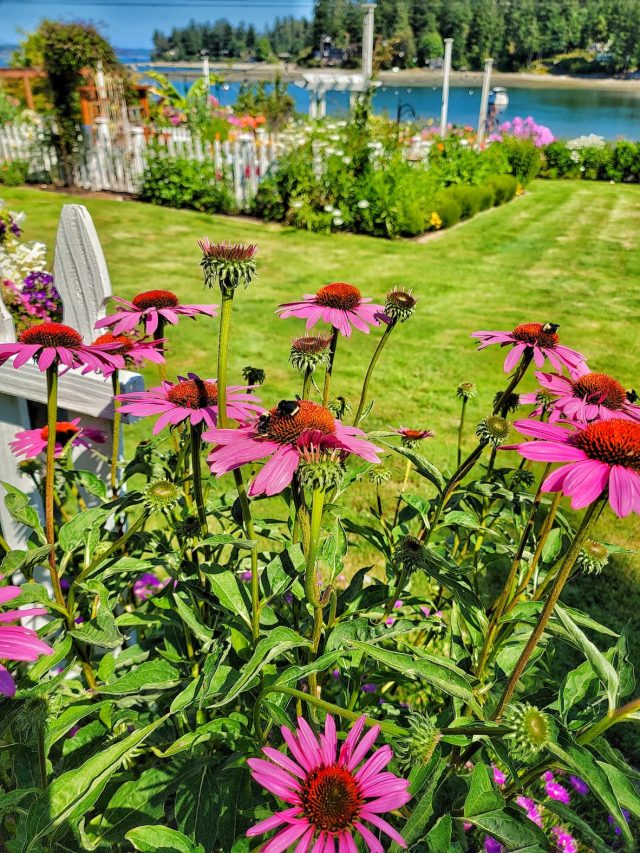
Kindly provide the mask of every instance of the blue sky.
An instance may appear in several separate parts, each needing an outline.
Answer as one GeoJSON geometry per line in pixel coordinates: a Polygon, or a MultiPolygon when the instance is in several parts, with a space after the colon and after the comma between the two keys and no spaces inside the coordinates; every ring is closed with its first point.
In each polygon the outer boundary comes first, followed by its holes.
{"type": "Polygon", "coordinates": [[[66,20],[90,20],[100,25],[103,32],[117,47],[151,47],[151,36],[154,29],[166,30],[187,24],[192,18],[200,22],[225,17],[232,23],[251,22],[260,29],[277,16],[293,15],[310,17],[314,0],[120,0],[57,0],[56,0],[0,0],[0,44],[14,44],[19,40],[18,29],[33,30],[44,17],[66,20]]]}

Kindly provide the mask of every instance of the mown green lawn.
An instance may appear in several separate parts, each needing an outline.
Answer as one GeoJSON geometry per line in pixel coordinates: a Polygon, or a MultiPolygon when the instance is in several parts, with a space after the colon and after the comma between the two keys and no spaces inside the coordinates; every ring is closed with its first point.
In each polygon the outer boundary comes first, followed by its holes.
{"type": "MultiPolygon", "coordinates": [[[[508,329],[523,321],[559,322],[562,341],[586,354],[593,369],[612,372],[627,387],[640,385],[638,336],[640,309],[640,187],[572,182],[536,182],[522,198],[423,242],[392,242],[351,235],[317,235],[237,217],[219,217],[100,198],[80,198],[32,189],[5,189],[0,193],[12,208],[27,211],[26,238],[44,240],[52,249],[61,204],[72,202],[85,203],[92,215],[109,265],[114,293],[129,297],[141,290],[160,288],[174,290],[184,302],[217,301],[215,293],[203,293],[197,239],[205,234],[213,239],[258,243],[260,274],[249,290],[237,293],[231,359],[231,381],[240,381],[244,365],[262,366],[268,374],[261,398],[269,405],[300,390],[299,379],[288,366],[289,339],[303,330],[300,321],[277,319],[274,307],[336,279],[352,282],[367,295],[382,301],[386,291],[396,284],[413,288],[420,301],[414,318],[396,330],[382,357],[373,384],[376,407],[365,425],[375,428],[403,425],[437,431],[427,450],[438,465],[450,467],[455,458],[455,433],[460,406],[454,391],[460,381],[475,381],[481,393],[468,407],[469,434],[488,409],[495,391],[504,387],[503,352],[493,348],[477,354],[469,333],[478,329],[508,329]]],[[[639,560],[637,556],[621,559],[599,578],[580,578],[567,593],[574,603],[617,630],[631,619],[635,629],[635,658],[640,654],[639,560]]],[[[169,378],[192,370],[205,377],[214,376],[217,321],[201,318],[170,329],[169,378]]],[[[361,379],[379,331],[369,338],[357,333],[350,341],[339,341],[334,390],[357,403],[361,379]]],[[[599,536],[640,550],[637,518],[620,522],[609,513],[600,520],[599,536]]],[[[147,422],[129,428],[130,441],[147,434],[147,422]]],[[[147,371],[147,384],[156,384],[156,369],[147,371]]]]}

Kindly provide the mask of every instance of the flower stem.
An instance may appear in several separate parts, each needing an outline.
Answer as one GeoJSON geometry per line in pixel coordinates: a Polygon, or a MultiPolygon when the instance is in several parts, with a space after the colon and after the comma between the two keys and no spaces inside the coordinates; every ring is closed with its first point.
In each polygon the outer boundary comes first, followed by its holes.
{"type": "Polygon", "coordinates": [[[462,440],[465,416],[467,401],[467,397],[463,397],[462,400],[461,412],[458,430],[457,455],[457,465],[460,466],[462,458],[462,440]]]}
{"type": "Polygon", "coordinates": [[[554,496],[551,506],[541,528],[535,552],[524,576],[514,594],[513,598],[506,608],[506,612],[510,611],[518,602],[520,597],[526,589],[534,574],[541,556],[545,544],[554,522],[562,496],[562,492],[557,492],[554,496]]]}
{"type": "Polygon", "coordinates": [[[54,596],[56,601],[62,608],[67,609],[56,567],[54,513],[54,479],[57,414],[58,368],[57,361],[47,369],[47,424],[48,428],[46,460],[45,501],[45,517],[46,539],[51,548],[49,555],[49,569],[54,596]]]}
{"type": "Polygon", "coordinates": [[[329,400],[332,373],[339,332],[339,331],[335,326],[332,331],[332,334],[329,346],[329,360],[326,368],[323,391],[323,400],[322,405],[326,407],[329,400]]]}
{"type": "Polygon", "coordinates": [[[449,480],[439,497],[431,524],[429,528],[423,527],[418,537],[422,541],[426,544],[430,539],[432,533],[435,529],[443,511],[458,485],[473,468],[480,457],[487,443],[480,442],[477,446],[461,464],[449,480]]]}
{"type": "Polygon", "coordinates": [[[532,360],[533,355],[533,351],[529,346],[523,354],[515,371],[506,389],[495,403],[492,414],[495,415],[499,414],[502,417],[506,417],[509,407],[509,400],[516,387],[524,376],[532,360]]]}
{"type": "MultiPolygon", "coordinates": [[[[217,417],[218,423],[222,428],[229,428],[230,424],[227,416],[226,401],[229,344],[234,290],[221,289],[222,298],[221,302],[217,373],[218,409],[217,417]]],[[[252,634],[254,644],[258,642],[260,615],[259,584],[257,553],[257,547],[253,547],[250,553],[252,578],[251,587],[252,612],[251,616],[252,634]]],[[[246,535],[251,541],[257,541],[248,497],[241,468],[237,468],[233,472],[234,479],[238,493],[241,507],[246,535]]]]}
{"type": "Polygon", "coordinates": [[[566,555],[561,568],[556,578],[546,603],[535,627],[513,671],[494,715],[494,720],[500,720],[512,697],[521,676],[528,662],[531,655],[537,646],[552,615],[558,600],[578,556],[583,543],[586,538],[596,511],[599,507],[602,498],[590,505],[585,513],[580,526],[566,555]]]}
{"type": "Polygon", "coordinates": [[[384,623],[387,618],[388,618],[393,610],[395,602],[397,599],[398,595],[401,595],[407,580],[409,572],[407,568],[403,568],[398,579],[397,583],[394,588],[393,594],[387,600],[383,614],[379,620],[377,620],[376,624],[384,623]]]}
{"type": "Polygon", "coordinates": [[[369,383],[378,359],[388,339],[396,324],[397,320],[391,320],[380,339],[369,364],[364,380],[358,407],[353,423],[357,427],[366,404],[369,383]]]}
{"type": "Polygon", "coordinates": [[[194,500],[195,502],[202,535],[206,538],[207,532],[207,520],[203,497],[202,482],[201,459],[201,425],[195,425],[191,424],[190,430],[191,434],[191,454],[193,486],[194,500]]]}
{"type": "Polygon", "coordinates": [[[305,576],[305,591],[307,599],[314,608],[321,607],[321,600],[318,591],[317,584],[316,561],[324,504],[325,492],[321,489],[314,489],[312,499],[309,543],[307,553],[305,576]]]}
{"type": "Polygon", "coordinates": [[[640,698],[635,698],[627,703],[623,706],[608,713],[601,719],[592,725],[577,737],[578,744],[584,744],[589,743],[602,734],[609,728],[617,723],[622,722],[629,716],[640,711],[640,698]]]}
{"type": "Polygon", "coordinates": [[[396,526],[398,518],[402,496],[407,487],[412,468],[412,461],[407,458],[405,468],[403,482],[397,498],[392,526],[392,530],[396,526]]]}
{"type": "Polygon", "coordinates": [[[301,398],[305,400],[309,399],[310,395],[310,391],[312,378],[312,372],[310,369],[306,368],[304,373],[302,393],[301,398]]]}
{"type": "Polygon", "coordinates": [[[113,499],[117,498],[118,494],[117,479],[118,481],[118,468],[119,454],[121,417],[119,409],[119,403],[116,398],[120,393],[120,385],[119,370],[117,369],[112,373],[113,396],[113,405],[112,448],[110,478],[110,482],[113,499]]]}

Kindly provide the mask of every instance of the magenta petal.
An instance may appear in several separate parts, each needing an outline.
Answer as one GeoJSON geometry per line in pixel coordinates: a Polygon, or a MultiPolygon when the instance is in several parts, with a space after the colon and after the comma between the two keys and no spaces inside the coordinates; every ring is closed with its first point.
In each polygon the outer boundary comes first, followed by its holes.
{"type": "Polygon", "coordinates": [[[20,596],[21,592],[20,588],[16,586],[5,586],[0,588],[0,604],[14,599],[20,596]]]}
{"type": "Polygon", "coordinates": [[[11,675],[5,667],[0,664],[0,694],[12,697],[16,694],[16,686],[11,675]]]}
{"type": "Polygon", "coordinates": [[[357,831],[359,832],[367,846],[369,853],[384,853],[384,848],[371,831],[363,824],[359,822],[355,822],[354,825],[357,831]]]}
{"type": "Polygon", "coordinates": [[[389,823],[378,815],[367,813],[365,809],[362,814],[363,819],[364,819],[371,823],[395,841],[400,847],[405,848],[407,845],[402,837],[389,823]]]}
{"type": "Polygon", "coordinates": [[[535,461],[553,462],[576,461],[582,461],[587,458],[585,453],[579,448],[572,445],[553,441],[535,441],[518,445],[517,449],[520,454],[527,459],[535,461]]]}
{"type": "Polygon", "coordinates": [[[262,848],[262,853],[282,853],[296,841],[307,831],[308,825],[306,821],[302,821],[292,825],[283,830],[262,848]]]}
{"type": "Polygon", "coordinates": [[[280,766],[285,770],[297,777],[304,779],[306,775],[304,770],[293,760],[275,748],[266,746],[262,750],[263,753],[276,764],[280,766]]]}
{"type": "Polygon", "coordinates": [[[375,741],[380,731],[380,725],[375,725],[367,732],[363,736],[360,742],[351,755],[347,766],[351,770],[353,770],[366,754],[375,741]]]}
{"type": "Polygon", "coordinates": [[[300,459],[299,452],[293,447],[289,445],[281,445],[271,458],[263,467],[251,485],[248,494],[252,497],[262,494],[272,496],[279,493],[290,484],[300,459]]]}
{"type": "Polygon", "coordinates": [[[520,359],[521,356],[526,349],[526,344],[522,343],[517,343],[510,351],[507,355],[504,362],[504,372],[508,373],[513,369],[520,359]]]}
{"type": "Polygon", "coordinates": [[[301,810],[298,806],[281,812],[275,813],[268,818],[256,824],[246,831],[246,836],[251,837],[265,833],[283,824],[288,824],[291,820],[301,813],[301,810]]]}
{"type": "Polygon", "coordinates": [[[557,426],[528,419],[517,420],[513,424],[514,428],[522,434],[537,438],[555,441],[568,441],[576,431],[557,426]]]}
{"type": "Polygon", "coordinates": [[[314,829],[311,825],[300,839],[293,853],[308,853],[309,847],[313,837],[314,829]]]}
{"type": "Polygon", "coordinates": [[[619,465],[611,466],[609,481],[609,502],[615,514],[619,517],[624,517],[638,507],[638,492],[640,488],[640,476],[636,471],[619,465]]]}
{"type": "Polygon", "coordinates": [[[564,480],[563,493],[572,497],[571,505],[573,509],[581,509],[589,505],[601,495],[608,483],[610,472],[610,466],[603,462],[592,459],[586,459],[571,466],[571,469],[564,480]]]}

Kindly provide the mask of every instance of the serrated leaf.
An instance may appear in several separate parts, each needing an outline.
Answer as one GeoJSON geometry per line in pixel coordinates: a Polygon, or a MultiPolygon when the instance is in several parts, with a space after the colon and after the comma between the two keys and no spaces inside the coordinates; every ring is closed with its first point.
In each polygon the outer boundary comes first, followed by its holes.
{"type": "Polygon", "coordinates": [[[83,489],[90,494],[103,500],[107,499],[107,492],[106,483],[92,471],[84,470],[76,470],[75,473],[83,489]]]}
{"type": "Polygon", "coordinates": [[[504,807],[505,800],[496,787],[487,765],[479,763],[474,767],[471,779],[470,789],[464,804],[464,818],[469,818],[489,812],[501,811],[504,807]]]}
{"type": "Polygon", "coordinates": [[[30,503],[29,496],[16,487],[9,483],[1,480],[0,483],[5,489],[6,493],[4,497],[5,506],[13,518],[18,522],[32,529],[43,544],[46,543],[46,539],[37,510],[30,503]]]}
{"type": "Polygon", "coordinates": [[[467,817],[465,819],[505,845],[507,849],[512,852],[545,853],[549,848],[548,841],[543,831],[531,821],[522,817],[522,813],[515,814],[505,809],[467,817]]]}
{"type": "Polygon", "coordinates": [[[248,625],[252,624],[246,602],[236,576],[232,571],[226,570],[221,571],[217,570],[208,570],[205,566],[204,568],[210,583],[212,591],[223,607],[241,618],[248,625]]]}
{"type": "Polygon", "coordinates": [[[26,577],[31,577],[33,568],[39,565],[45,565],[48,561],[48,556],[51,550],[51,545],[43,545],[26,551],[18,550],[9,551],[4,557],[0,566],[0,575],[9,576],[19,571],[23,573],[26,577]]]}
{"type": "Polygon", "coordinates": [[[58,542],[63,551],[68,552],[72,552],[77,548],[84,543],[85,533],[95,527],[102,526],[110,514],[110,510],[99,507],[93,507],[85,510],[63,525],[60,529],[58,537],[58,542]]]}
{"type": "Polygon", "coordinates": [[[165,660],[155,660],[142,663],[132,670],[112,683],[98,686],[98,693],[105,695],[118,696],[132,694],[142,691],[155,691],[169,689],[180,682],[180,672],[165,660]]]}

